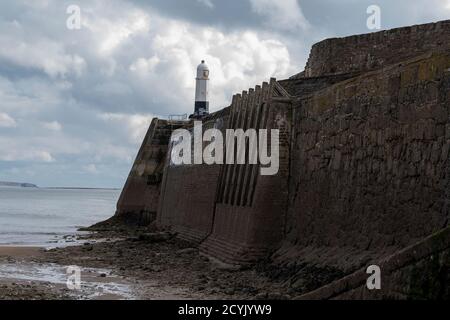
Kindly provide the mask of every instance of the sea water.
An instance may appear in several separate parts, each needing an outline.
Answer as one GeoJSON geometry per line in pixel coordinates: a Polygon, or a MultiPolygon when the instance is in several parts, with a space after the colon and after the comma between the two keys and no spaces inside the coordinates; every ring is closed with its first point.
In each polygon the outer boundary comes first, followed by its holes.
{"type": "Polygon", "coordinates": [[[0,187],[0,245],[10,245],[55,246],[72,241],[70,235],[79,235],[78,228],[88,226],[111,217],[114,213],[117,200],[120,194],[120,190],[95,189],[62,189],[28,188],[0,187]]]}

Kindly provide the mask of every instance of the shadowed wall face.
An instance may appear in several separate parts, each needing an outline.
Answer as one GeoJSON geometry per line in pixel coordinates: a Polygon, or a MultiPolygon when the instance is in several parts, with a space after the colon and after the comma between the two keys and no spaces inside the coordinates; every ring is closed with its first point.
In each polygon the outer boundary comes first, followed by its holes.
{"type": "Polygon", "coordinates": [[[303,247],[350,247],[362,251],[375,251],[391,246],[402,248],[449,225],[449,172],[450,124],[449,117],[450,95],[450,56],[446,54],[436,54],[422,57],[339,83],[298,101],[295,108],[290,191],[290,200],[287,229],[289,241],[303,247]]]}
{"type": "Polygon", "coordinates": [[[118,202],[116,216],[117,217],[129,224],[146,225],[155,220],[159,201],[160,189],[168,143],[172,131],[178,128],[184,124],[183,122],[178,122],[156,119],[153,119],[142,144],[129,175],[118,202]]]}

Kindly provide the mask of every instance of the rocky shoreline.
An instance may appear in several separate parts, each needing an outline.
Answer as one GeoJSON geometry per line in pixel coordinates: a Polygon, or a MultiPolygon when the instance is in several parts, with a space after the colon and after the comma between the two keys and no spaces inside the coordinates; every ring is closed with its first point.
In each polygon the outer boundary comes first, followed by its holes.
{"type": "Polygon", "coordinates": [[[274,279],[270,270],[265,263],[252,266],[232,266],[213,261],[199,253],[198,249],[185,242],[179,240],[168,232],[157,232],[147,229],[136,229],[133,233],[122,230],[96,232],[82,237],[83,245],[46,250],[35,248],[32,254],[21,255],[8,252],[0,256],[0,271],[9,265],[19,268],[26,266],[30,269],[47,268],[49,273],[53,272],[51,268],[60,269],[61,282],[48,282],[45,278],[28,280],[29,276],[24,279],[10,277],[5,279],[0,272],[0,299],[177,299],[292,299],[302,291],[287,287],[284,278],[274,279]],[[79,291],[69,290],[64,283],[64,268],[68,266],[78,266],[84,270],[91,270],[87,281],[84,273],[81,282],[94,283],[89,289],[79,291]],[[100,283],[109,284],[113,287],[119,284],[128,288],[128,295],[111,291],[105,292],[100,283]],[[103,273],[97,270],[108,270],[103,273]]]}
{"type": "Polygon", "coordinates": [[[138,299],[248,299],[281,298],[288,299],[292,297],[281,288],[281,284],[272,281],[253,268],[239,268],[212,261],[199,254],[198,250],[187,243],[176,239],[172,234],[165,232],[137,233],[131,236],[128,234],[124,235],[116,232],[102,232],[94,236],[109,236],[101,242],[87,242],[82,246],[78,246],[54,249],[47,252],[40,258],[44,261],[64,265],[77,265],[87,267],[111,269],[113,274],[117,275],[131,282],[138,299]]]}

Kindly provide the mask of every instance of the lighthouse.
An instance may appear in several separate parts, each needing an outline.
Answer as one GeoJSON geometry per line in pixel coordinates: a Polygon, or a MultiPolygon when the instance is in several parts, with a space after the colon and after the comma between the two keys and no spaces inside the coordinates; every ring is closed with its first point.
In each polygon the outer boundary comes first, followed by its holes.
{"type": "Polygon", "coordinates": [[[209,114],[209,94],[208,90],[209,84],[209,69],[204,60],[203,59],[199,65],[198,64],[197,71],[196,83],[195,102],[195,106],[194,113],[190,118],[199,118],[209,114]]]}

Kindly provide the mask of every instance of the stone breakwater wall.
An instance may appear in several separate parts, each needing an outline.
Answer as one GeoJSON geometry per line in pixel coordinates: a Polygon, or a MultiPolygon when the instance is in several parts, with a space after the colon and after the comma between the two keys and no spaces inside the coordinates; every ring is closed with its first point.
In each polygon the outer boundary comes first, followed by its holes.
{"type": "Polygon", "coordinates": [[[332,248],[352,249],[356,251],[375,252],[389,248],[396,249],[405,247],[447,226],[450,216],[449,205],[449,190],[450,106],[450,54],[431,54],[365,74],[336,84],[305,97],[301,97],[295,105],[293,120],[293,143],[291,151],[290,185],[286,240],[299,247],[332,248]]]}
{"type": "MultiPolygon", "coordinates": [[[[178,233],[179,238],[196,243],[200,243],[205,239],[212,229],[214,213],[214,208],[221,166],[217,165],[196,164],[188,165],[175,165],[170,162],[170,153],[172,149],[172,145],[170,145],[165,165],[163,182],[161,188],[161,195],[157,219],[158,224],[163,227],[169,227],[174,231],[178,233]]],[[[212,128],[220,129],[223,133],[229,116],[229,107],[210,115],[202,120],[203,131],[212,128]]],[[[185,125],[184,129],[190,129],[192,134],[193,122],[185,125]]]]}
{"type": "Polygon", "coordinates": [[[160,190],[168,145],[172,132],[176,129],[184,126],[184,122],[170,121],[154,118],[151,123],[140,148],[118,201],[117,205],[117,209],[115,217],[127,224],[134,225],[146,225],[155,220],[158,207],[160,190]]]}
{"type": "MultiPolygon", "coordinates": [[[[276,176],[260,176],[258,165],[172,165],[170,135],[177,127],[192,130],[193,121],[176,122],[154,119],[142,145],[118,203],[116,217],[138,224],[147,224],[155,220],[160,227],[174,230],[179,237],[197,244],[203,253],[223,261],[236,264],[250,263],[269,257],[278,270],[287,270],[294,277],[304,264],[340,270],[337,274],[348,274],[352,284],[343,279],[307,298],[369,298],[361,288],[361,268],[374,261],[386,266],[386,277],[393,285],[380,296],[424,297],[429,293],[414,291],[419,285],[428,285],[424,277],[408,278],[408,274],[429,274],[436,265],[429,261],[439,256],[439,270],[448,264],[448,247],[430,245],[430,235],[438,234],[449,226],[450,77],[450,20],[437,23],[398,29],[365,35],[326,40],[313,47],[305,72],[286,80],[271,80],[234,96],[230,106],[203,119],[203,130],[214,127],[223,132],[227,129],[280,129],[280,168],[276,176]],[[415,248],[426,248],[422,255],[409,259],[415,248]],[[402,264],[394,263],[393,257],[401,257],[402,264]]],[[[448,280],[448,271],[444,279],[440,272],[437,278],[440,286],[448,280]]]]}
{"type": "MultiPolygon", "coordinates": [[[[280,142],[279,147],[280,156],[278,174],[271,176],[264,176],[260,174],[261,165],[241,164],[227,164],[222,166],[218,186],[214,216],[214,224],[209,236],[200,246],[201,251],[207,254],[218,257],[222,260],[234,263],[244,263],[254,261],[274,249],[283,236],[283,221],[287,200],[287,182],[289,163],[289,148],[291,113],[291,99],[285,90],[273,79],[269,82],[234,97],[230,112],[230,116],[227,128],[248,130],[248,128],[261,129],[278,129],[280,142]]],[[[269,137],[269,150],[271,149],[269,137]]]]}
{"type": "Polygon", "coordinates": [[[340,300],[347,300],[351,299],[364,300],[397,299],[417,299],[446,300],[450,299],[450,226],[445,229],[431,235],[411,246],[407,247],[384,259],[371,261],[371,264],[379,265],[381,272],[381,290],[369,290],[366,283],[369,276],[365,267],[351,274],[297,298],[301,300],[321,300],[325,299],[340,300]]]}
{"type": "MultiPolygon", "coordinates": [[[[280,165],[278,174],[274,176],[260,176],[259,165],[239,164],[208,165],[204,164],[190,165],[173,165],[167,157],[161,192],[157,221],[161,227],[170,227],[180,238],[201,244],[200,249],[205,253],[231,263],[242,263],[254,261],[274,249],[283,236],[283,219],[287,201],[287,182],[289,155],[290,121],[290,96],[276,80],[272,79],[269,83],[264,83],[234,96],[231,107],[202,119],[204,131],[213,127],[221,130],[225,138],[225,129],[280,129],[280,165]],[[274,215],[275,210],[280,213],[274,215]]],[[[184,128],[192,130],[192,123],[188,123],[184,128]]],[[[248,140],[245,147],[248,149],[248,140]]]]}
{"type": "Polygon", "coordinates": [[[360,35],[356,35],[348,37],[327,39],[316,44],[312,48],[311,53],[304,72],[304,77],[312,77],[342,73],[366,71],[380,68],[392,64],[401,62],[408,59],[430,51],[443,51],[448,50],[448,45],[450,42],[450,20],[435,23],[412,26],[360,35]]]}

